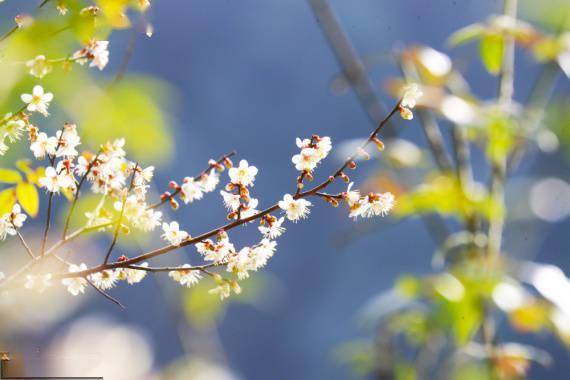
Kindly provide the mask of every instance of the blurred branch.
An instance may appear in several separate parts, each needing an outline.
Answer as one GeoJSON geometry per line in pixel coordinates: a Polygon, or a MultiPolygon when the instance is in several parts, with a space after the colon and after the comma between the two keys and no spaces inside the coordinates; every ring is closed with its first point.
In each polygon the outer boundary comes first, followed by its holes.
{"type": "MultiPolygon", "coordinates": [[[[338,19],[329,5],[327,0],[308,0],[314,15],[345,76],[356,94],[360,103],[371,120],[376,124],[381,120],[386,112],[385,108],[381,103],[367,74],[366,69],[359,56],[351,44],[338,19]]],[[[390,131],[386,136],[390,136],[394,133],[390,131]]]]}

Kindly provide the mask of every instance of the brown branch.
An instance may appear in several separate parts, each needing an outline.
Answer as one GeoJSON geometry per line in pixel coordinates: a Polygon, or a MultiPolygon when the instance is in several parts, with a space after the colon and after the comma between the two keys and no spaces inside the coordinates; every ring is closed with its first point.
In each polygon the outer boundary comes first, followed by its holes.
{"type": "MultiPolygon", "coordinates": [[[[214,163],[209,164],[207,168],[201,171],[199,175],[194,178],[199,178],[205,175],[217,166],[223,164],[225,160],[230,158],[236,154],[236,151],[232,151],[222,156],[214,163]]],[[[168,202],[181,192],[180,188],[173,192],[169,195],[163,198],[158,202],[154,204],[148,206],[147,209],[155,209],[159,207],[168,202]]]]}
{"type": "Polygon", "coordinates": [[[121,226],[124,214],[124,212],[128,196],[134,185],[134,181],[138,167],[138,162],[133,169],[133,172],[131,178],[130,184],[126,192],[123,197],[122,204],[119,216],[115,228],[112,241],[105,256],[103,264],[107,264],[110,256],[116,244],[121,226]]]}
{"type": "MultiPolygon", "coordinates": [[[[223,231],[227,231],[244,224],[251,222],[279,209],[277,203],[250,217],[237,220],[185,241],[178,245],[168,245],[126,260],[111,263],[107,263],[78,272],[58,274],[54,278],[84,277],[90,274],[102,271],[103,270],[128,267],[133,265],[167,253],[185,246],[193,245],[204,240],[214,236],[223,231]]],[[[324,181],[309,190],[300,193],[294,196],[295,200],[316,195],[316,193],[333,183],[336,178],[340,177],[351,162],[355,160],[362,150],[365,150],[377,135],[388,122],[393,115],[397,113],[400,107],[400,102],[399,100],[391,111],[379,124],[355,153],[350,156],[335,172],[324,181]]]]}
{"type": "Polygon", "coordinates": [[[65,240],[73,212],[74,212],[78,199],[81,187],[94,166],[97,162],[102,150],[100,149],[96,156],[91,162],[88,167],[85,174],[82,177],[77,185],[73,200],[70,209],[66,218],[61,240],[65,240]]]}
{"type": "Polygon", "coordinates": [[[12,225],[15,230],[18,237],[21,243],[25,249],[27,253],[30,257],[31,259],[35,259],[36,258],[32,251],[21,234],[18,230],[14,223],[12,221],[12,225]]]}

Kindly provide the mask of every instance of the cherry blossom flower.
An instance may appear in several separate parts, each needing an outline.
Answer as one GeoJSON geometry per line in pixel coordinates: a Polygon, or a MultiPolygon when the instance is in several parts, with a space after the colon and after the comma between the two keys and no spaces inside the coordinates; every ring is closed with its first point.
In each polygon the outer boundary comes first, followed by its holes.
{"type": "Polygon", "coordinates": [[[102,270],[104,271],[94,273],[89,276],[90,281],[98,288],[102,290],[107,290],[113,288],[118,280],[118,273],[113,270],[102,270]]]}
{"type": "MultiPolygon", "coordinates": [[[[176,270],[168,272],[168,275],[175,281],[179,283],[183,286],[191,287],[197,284],[201,280],[202,276],[198,270],[176,270]]],[[[191,268],[190,264],[185,264],[180,268],[191,268]]]]}
{"type": "Polygon", "coordinates": [[[45,116],[49,116],[48,109],[49,105],[53,98],[53,93],[45,93],[43,87],[39,85],[33,86],[32,94],[21,94],[21,100],[28,105],[26,109],[30,112],[38,112],[45,116]]]}
{"type": "Polygon", "coordinates": [[[34,290],[41,293],[47,288],[52,286],[52,274],[48,273],[49,274],[44,274],[38,275],[30,274],[26,275],[26,280],[24,284],[25,289],[34,290]]]}
{"type": "Polygon", "coordinates": [[[285,229],[282,225],[284,221],[284,217],[282,217],[277,220],[273,221],[270,225],[266,226],[259,226],[258,228],[262,235],[263,234],[266,238],[273,239],[274,239],[282,235],[285,230],[285,229]]]}
{"type": "Polygon", "coordinates": [[[419,86],[415,83],[411,83],[403,88],[403,92],[402,99],[400,105],[400,113],[402,118],[406,120],[413,120],[413,114],[411,110],[417,105],[417,101],[423,94],[419,86]]]}
{"type": "MultiPolygon", "coordinates": [[[[75,184],[72,174],[60,169],[59,166],[57,169],[50,166],[45,169],[45,176],[40,178],[39,181],[40,186],[46,188],[48,192],[58,193],[60,190],[74,188],[75,184]]],[[[61,162],[57,165],[61,164],[61,162]]]]}
{"type": "Polygon", "coordinates": [[[274,255],[276,248],[277,242],[267,239],[263,239],[252,251],[253,255],[252,256],[252,264],[254,269],[256,270],[265,266],[270,258],[274,255]]]}
{"type": "Polygon", "coordinates": [[[220,178],[219,174],[213,169],[208,173],[200,177],[198,181],[202,188],[203,192],[208,193],[214,191],[218,184],[219,184],[220,178]]]}
{"type": "MultiPolygon", "coordinates": [[[[87,282],[86,278],[80,277],[68,277],[70,278],[65,278],[61,281],[63,285],[67,287],[68,292],[75,296],[79,295],[80,293],[84,293],[87,282]]],[[[86,270],[87,268],[86,264],[83,263],[79,265],[71,264],[68,269],[69,273],[74,273],[86,270]]]]}
{"type": "Polygon", "coordinates": [[[57,131],[56,136],[58,140],[59,147],[57,148],[56,157],[74,157],[78,155],[76,147],[82,143],[76,129],[76,124],[66,124],[63,129],[63,131],[57,131]]]}
{"type": "Polygon", "coordinates": [[[395,198],[393,194],[388,192],[381,194],[370,194],[364,198],[361,205],[361,209],[360,215],[364,217],[383,216],[387,215],[391,210],[394,206],[395,202],[395,198]]]}
{"type": "Polygon", "coordinates": [[[48,61],[44,55],[39,55],[32,59],[27,61],[26,66],[28,69],[29,73],[33,76],[41,79],[52,71],[52,64],[48,61]]]}
{"type": "Polygon", "coordinates": [[[91,59],[90,67],[96,67],[100,70],[103,70],[108,63],[109,60],[108,41],[99,41],[93,40],[81,50],[77,51],[72,55],[71,59],[77,62],[82,65],[91,59]]]}
{"type": "Polygon", "coordinates": [[[179,229],[179,222],[174,221],[170,223],[163,223],[162,228],[164,232],[162,236],[167,241],[171,244],[176,246],[181,244],[185,240],[189,238],[189,234],[185,231],[179,229]]]}
{"type": "Polygon", "coordinates": [[[351,190],[354,184],[352,181],[348,186],[346,192],[342,193],[342,195],[349,207],[352,207],[360,202],[360,194],[358,190],[351,190]]]}
{"type": "Polygon", "coordinates": [[[259,170],[254,166],[249,166],[247,160],[241,160],[238,167],[233,167],[229,169],[228,174],[232,183],[237,185],[241,185],[246,187],[253,186],[254,181],[257,174],[259,170]]]}
{"type": "Polygon", "coordinates": [[[18,141],[21,137],[22,133],[25,129],[26,125],[25,121],[20,119],[14,119],[11,113],[5,114],[4,120],[7,120],[2,131],[2,135],[0,137],[3,139],[7,139],[11,143],[18,141]]]}
{"type": "Polygon", "coordinates": [[[47,155],[45,154],[51,155],[55,155],[58,143],[58,142],[56,137],[48,137],[46,133],[42,132],[37,135],[35,140],[31,143],[30,148],[34,155],[38,159],[42,159],[47,155]]]}
{"type": "Polygon", "coordinates": [[[299,220],[307,217],[310,212],[309,207],[312,205],[311,202],[304,199],[295,199],[289,194],[285,194],[282,201],[279,201],[278,205],[282,210],[286,212],[286,215],[289,220],[295,222],[299,220]]]}
{"type": "Polygon", "coordinates": [[[11,222],[15,228],[20,228],[24,225],[23,224],[27,218],[27,215],[26,215],[21,212],[21,208],[19,204],[15,204],[12,209],[12,211],[10,215],[11,222]]]}
{"type": "Polygon", "coordinates": [[[302,171],[312,172],[317,165],[321,159],[319,154],[317,150],[313,148],[303,148],[300,153],[292,157],[292,162],[294,163],[297,170],[302,171]]]}
{"type": "Polygon", "coordinates": [[[240,198],[242,197],[238,194],[234,194],[221,190],[220,193],[222,196],[225,207],[232,211],[237,211],[241,204],[240,198]]]}
{"type": "MultiPolygon", "coordinates": [[[[143,270],[128,268],[125,269],[125,274],[127,283],[131,285],[134,284],[141,282],[146,276],[147,275],[147,271],[143,270]]],[[[149,264],[146,262],[143,263],[138,266],[144,267],[148,267],[149,264]]]]}
{"type": "Polygon", "coordinates": [[[200,182],[196,182],[193,177],[185,177],[183,183],[181,186],[181,197],[185,204],[191,203],[195,200],[200,200],[203,196],[203,190],[200,182]]]}

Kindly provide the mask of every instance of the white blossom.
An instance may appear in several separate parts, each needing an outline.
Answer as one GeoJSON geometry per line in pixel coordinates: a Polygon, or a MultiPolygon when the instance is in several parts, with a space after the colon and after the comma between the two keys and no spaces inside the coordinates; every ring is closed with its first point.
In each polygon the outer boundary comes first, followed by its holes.
{"type": "Polygon", "coordinates": [[[232,183],[237,185],[241,185],[246,187],[253,186],[254,181],[256,176],[258,172],[257,168],[253,166],[249,166],[247,160],[241,160],[238,167],[233,167],[229,169],[228,174],[232,183]]]}
{"type": "Polygon", "coordinates": [[[48,110],[49,104],[53,99],[53,93],[45,93],[43,87],[39,85],[33,87],[32,94],[22,94],[21,99],[24,103],[28,104],[26,109],[30,112],[38,112],[45,116],[49,116],[48,110]]]}
{"type": "Polygon", "coordinates": [[[222,196],[225,207],[232,211],[237,211],[241,203],[240,198],[242,197],[238,194],[234,194],[221,190],[220,193],[222,196]]]}
{"type": "MultiPolygon", "coordinates": [[[[128,284],[132,285],[140,282],[146,277],[147,273],[147,271],[143,270],[128,268],[124,269],[126,278],[128,284]]],[[[149,263],[145,262],[137,266],[144,267],[148,267],[149,263]]]]}
{"type": "Polygon", "coordinates": [[[284,221],[284,217],[279,218],[279,219],[272,222],[271,225],[263,225],[258,227],[259,230],[265,237],[270,239],[274,239],[282,235],[282,234],[285,230],[285,229],[282,225],[284,221]]]}
{"type": "Polygon", "coordinates": [[[46,154],[51,155],[55,155],[58,143],[56,137],[48,137],[46,133],[40,132],[35,140],[31,143],[30,148],[34,155],[38,159],[43,159],[46,154]]]}
{"type": "Polygon", "coordinates": [[[77,132],[76,125],[74,124],[66,124],[63,129],[63,131],[57,131],[56,136],[58,140],[59,147],[57,148],[56,157],[74,157],[78,155],[76,147],[81,144],[80,138],[77,132]]]}
{"type": "Polygon", "coordinates": [[[25,289],[34,290],[41,293],[47,288],[52,286],[52,274],[49,273],[45,274],[38,275],[30,274],[26,274],[26,280],[24,284],[25,289]]]}
{"type": "Polygon", "coordinates": [[[81,50],[77,51],[73,54],[71,58],[83,66],[88,60],[91,60],[90,67],[97,67],[99,70],[103,70],[108,63],[109,60],[108,41],[99,41],[93,40],[81,50]]]}
{"type": "Polygon", "coordinates": [[[28,68],[28,72],[33,76],[41,79],[52,71],[52,66],[50,62],[46,58],[44,55],[38,55],[33,59],[26,61],[26,67],[28,68]]]}
{"type": "Polygon", "coordinates": [[[183,183],[181,186],[181,196],[185,204],[201,199],[203,196],[203,190],[200,182],[195,181],[193,177],[185,177],[183,183]]]}
{"type": "MultiPolygon", "coordinates": [[[[77,296],[81,293],[84,293],[87,282],[86,278],[80,277],[71,277],[69,278],[65,278],[61,281],[63,285],[67,287],[67,289],[73,296],[77,296]]],[[[68,269],[69,273],[74,273],[86,270],[87,268],[86,264],[83,263],[79,265],[71,264],[68,269]]]]}
{"type": "Polygon", "coordinates": [[[113,288],[118,280],[118,275],[117,271],[111,270],[105,270],[98,272],[94,273],[89,276],[90,281],[98,288],[102,290],[107,290],[113,288]]]}
{"type": "Polygon", "coordinates": [[[312,148],[303,148],[300,153],[292,157],[292,162],[294,163],[297,170],[302,171],[312,172],[317,165],[321,159],[316,149],[312,148]]]}
{"type": "Polygon", "coordinates": [[[185,240],[189,238],[189,234],[185,231],[179,229],[179,222],[174,221],[170,223],[163,223],[162,225],[163,233],[162,237],[166,240],[171,244],[176,246],[181,244],[185,240]]]}
{"type": "Polygon", "coordinates": [[[202,188],[203,192],[208,193],[214,190],[217,186],[219,184],[220,178],[219,174],[214,170],[216,169],[212,169],[208,174],[204,174],[204,175],[200,177],[198,181],[202,188]]]}
{"type": "Polygon", "coordinates": [[[304,199],[295,199],[289,194],[284,194],[283,200],[279,201],[278,206],[285,212],[288,219],[294,222],[307,217],[310,211],[311,202],[304,199]]]}
{"type": "Polygon", "coordinates": [[[363,199],[361,205],[361,210],[359,214],[364,217],[383,216],[387,215],[391,210],[394,206],[395,202],[395,198],[393,194],[388,192],[381,194],[370,194],[363,199]]]}
{"type": "MultiPolygon", "coordinates": [[[[198,270],[174,270],[170,271],[168,275],[175,281],[179,283],[183,286],[190,287],[197,284],[202,277],[202,276],[198,270]]],[[[191,268],[190,264],[185,264],[180,268],[191,268]]]]}

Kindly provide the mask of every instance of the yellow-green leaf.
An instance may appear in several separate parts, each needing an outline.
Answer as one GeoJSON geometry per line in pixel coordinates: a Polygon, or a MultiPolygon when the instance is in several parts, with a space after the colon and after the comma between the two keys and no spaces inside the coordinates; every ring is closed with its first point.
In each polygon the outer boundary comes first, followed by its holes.
{"type": "Polygon", "coordinates": [[[22,207],[30,216],[35,217],[37,214],[39,207],[39,197],[38,192],[35,186],[26,182],[22,182],[17,185],[16,190],[17,199],[22,207]]]}
{"type": "Polygon", "coordinates": [[[11,184],[20,182],[22,179],[22,177],[18,171],[9,169],[4,169],[0,168],[0,182],[5,183],[9,183],[11,184]]]}
{"type": "Polygon", "coordinates": [[[451,46],[455,46],[463,44],[481,38],[485,32],[485,27],[480,24],[472,24],[461,29],[452,34],[449,38],[447,43],[451,46]]]}
{"type": "Polygon", "coordinates": [[[10,188],[4,190],[0,192],[0,215],[3,215],[11,211],[12,208],[16,201],[16,197],[15,190],[14,188],[10,188]]]}
{"type": "Polygon", "coordinates": [[[504,47],[504,38],[500,35],[487,35],[481,40],[479,48],[480,50],[480,55],[483,63],[486,68],[491,74],[496,75],[500,72],[502,64],[503,59],[504,47]]]}

